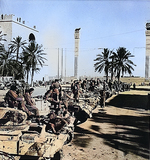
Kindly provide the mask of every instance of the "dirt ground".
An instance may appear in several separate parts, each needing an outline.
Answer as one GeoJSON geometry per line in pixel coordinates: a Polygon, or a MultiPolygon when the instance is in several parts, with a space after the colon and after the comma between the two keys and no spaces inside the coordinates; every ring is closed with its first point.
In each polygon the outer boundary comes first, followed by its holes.
{"type": "MultiPolygon", "coordinates": [[[[105,109],[98,107],[94,110],[92,118],[90,118],[84,123],[79,125],[75,128],[74,137],[71,143],[63,147],[63,156],[64,154],[63,160],[146,160],[150,159],[150,148],[149,143],[150,129],[149,122],[150,110],[147,110],[148,94],[150,91],[150,89],[143,89],[137,88],[137,90],[133,90],[119,93],[119,95],[113,97],[107,100],[105,109]]],[[[0,99],[1,101],[6,92],[1,90],[0,93],[0,99]]]]}
{"type": "Polygon", "coordinates": [[[134,90],[125,92],[121,92],[118,96],[115,96],[108,100],[104,109],[102,109],[99,107],[94,110],[93,117],[87,120],[85,123],[81,124],[75,128],[75,133],[73,141],[68,145],[64,146],[63,150],[64,156],[63,160],[150,160],[150,152],[149,139],[150,133],[149,118],[150,114],[149,110],[145,110],[147,103],[149,90],[144,91],[134,90]]]}

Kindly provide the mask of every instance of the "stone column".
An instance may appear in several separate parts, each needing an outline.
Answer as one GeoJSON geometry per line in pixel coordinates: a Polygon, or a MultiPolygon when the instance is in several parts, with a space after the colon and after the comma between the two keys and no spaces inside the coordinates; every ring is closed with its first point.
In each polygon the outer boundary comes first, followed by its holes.
{"type": "Polygon", "coordinates": [[[79,48],[79,40],[80,40],[79,36],[79,32],[80,28],[76,29],[75,30],[75,51],[74,64],[74,77],[78,79],[78,62],[79,48]]]}
{"type": "Polygon", "coordinates": [[[145,68],[145,78],[148,79],[149,79],[150,75],[150,23],[147,23],[146,26],[146,33],[145,31],[146,37],[146,53],[145,68]]]}

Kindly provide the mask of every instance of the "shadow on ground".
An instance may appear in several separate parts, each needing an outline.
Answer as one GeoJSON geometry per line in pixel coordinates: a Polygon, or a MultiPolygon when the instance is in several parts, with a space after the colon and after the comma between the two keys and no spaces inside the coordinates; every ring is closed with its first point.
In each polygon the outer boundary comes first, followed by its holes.
{"type": "Polygon", "coordinates": [[[108,106],[110,105],[113,106],[120,108],[124,108],[133,110],[144,109],[150,109],[147,105],[148,101],[148,96],[146,95],[136,95],[124,94],[120,94],[117,96],[109,102],[105,104],[108,106]]]}
{"type": "Polygon", "coordinates": [[[140,91],[138,90],[143,91],[150,91],[150,88],[137,88],[133,89],[135,88],[129,88],[132,90],[136,90],[140,91]]]}
{"type": "Polygon", "coordinates": [[[79,132],[79,134],[75,134],[73,141],[74,144],[81,147],[86,148],[89,144],[90,146],[90,143],[92,139],[92,138],[87,135],[82,134],[84,133],[80,134],[79,132]]]}
{"type": "MultiPolygon", "coordinates": [[[[107,123],[112,124],[116,131],[114,134],[107,134],[92,132],[88,130],[83,129],[78,126],[75,129],[75,131],[78,135],[78,139],[80,136],[80,143],[76,143],[75,145],[79,145],[79,146],[83,147],[83,144],[81,142],[85,142],[85,139],[82,140],[82,134],[89,135],[93,135],[103,139],[105,144],[118,150],[123,151],[125,155],[129,153],[133,153],[144,158],[149,159],[149,148],[150,150],[149,141],[150,131],[149,120],[149,116],[143,116],[139,117],[135,116],[124,116],[120,115],[120,116],[104,114],[105,113],[94,113],[92,118],[90,120],[99,123],[107,123]]],[[[100,130],[99,126],[93,125],[91,127],[94,131],[98,131],[98,127],[100,132],[100,130]]],[[[86,140],[86,144],[88,144],[87,139],[86,140]]]]}
{"type": "MultiPolygon", "coordinates": [[[[150,146],[149,142],[150,134],[150,130],[149,115],[144,114],[141,114],[141,116],[124,115],[122,112],[122,115],[111,115],[106,112],[99,110],[99,112],[97,113],[93,113],[93,115],[91,119],[88,120],[98,123],[99,125],[91,125],[90,129],[94,130],[92,131],[94,132],[82,128],[78,126],[75,129],[75,131],[78,136],[79,139],[80,137],[80,143],[82,140],[82,136],[83,134],[87,136],[92,135],[103,139],[105,144],[111,147],[124,152],[124,155],[131,153],[142,157],[148,159],[150,158],[150,146]],[[112,126],[113,131],[114,130],[113,134],[110,132],[108,127],[107,131],[105,135],[101,130],[100,125],[101,123],[106,123],[112,126]]],[[[145,109],[145,108],[147,104],[147,96],[139,95],[119,95],[116,97],[107,104],[108,105],[114,106],[120,108],[127,108],[136,110],[141,109],[145,109]]],[[[80,144],[76,143],[75,144],[80,146],[80,144]]],[[[87,141],[86,144],[88,144],[87,141]]]]}

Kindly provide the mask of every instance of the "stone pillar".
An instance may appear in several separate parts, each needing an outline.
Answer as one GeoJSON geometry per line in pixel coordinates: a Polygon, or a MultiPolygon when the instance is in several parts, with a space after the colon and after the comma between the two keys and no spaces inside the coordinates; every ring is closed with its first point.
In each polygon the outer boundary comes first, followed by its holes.
{"type": "Polygon", "coordinates": [[[75,52],[74,65],[74,77],[78,79],[78,62],[79,48],[79,40],[80,40],[79,36],[79,32],[80,28],[76,29],[75,30],[75,52]]]}
{"type": "Polygon", "coordinates": [[[146,33],[145,31],[146,37],[146,53],[145,68],[145,78],[148,79],[149,79],[150,75],[150,23],[147,23],[146,26],[146,33]]]}

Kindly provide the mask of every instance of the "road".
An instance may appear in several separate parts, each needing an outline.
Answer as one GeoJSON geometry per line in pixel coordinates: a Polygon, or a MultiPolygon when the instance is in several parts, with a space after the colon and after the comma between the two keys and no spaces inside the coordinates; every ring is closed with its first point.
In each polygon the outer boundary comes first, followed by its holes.
{"type": "Polygon", "coordinates": [[[41,86],[39,87],[34,87],[34,91],[32,95],[34,98],[34,96],[43,95],[45,94],[49,87],[41,86]]]}

